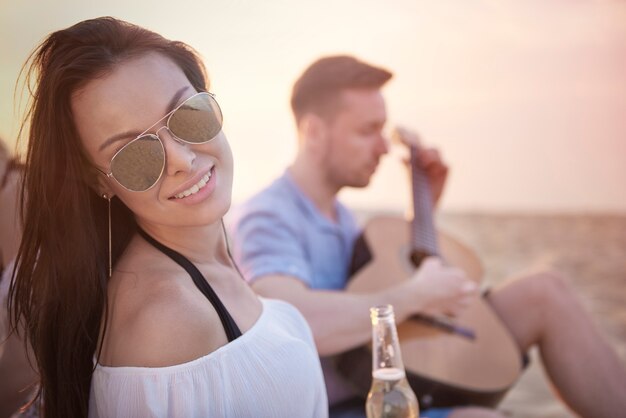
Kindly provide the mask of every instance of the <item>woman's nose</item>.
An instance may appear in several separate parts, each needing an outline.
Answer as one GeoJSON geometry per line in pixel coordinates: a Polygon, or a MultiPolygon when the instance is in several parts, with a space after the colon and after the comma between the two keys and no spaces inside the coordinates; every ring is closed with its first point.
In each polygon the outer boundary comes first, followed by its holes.
{"type": "Polygon", "coordinates": [[[166,163],[165,170],[168,175],[174,175],[180,172],[187,172],[191,171],[196,156],[190,145],[178,139],[171,133],[167,127],[162,127],[155,133],[161,140],[164,146],[166,163]]]}

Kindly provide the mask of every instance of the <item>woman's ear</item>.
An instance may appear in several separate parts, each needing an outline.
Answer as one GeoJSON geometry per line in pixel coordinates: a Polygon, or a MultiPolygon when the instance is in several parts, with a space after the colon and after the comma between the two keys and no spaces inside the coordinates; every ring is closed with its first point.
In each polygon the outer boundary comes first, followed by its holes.
{"type": "Polygon", "coordinates": [[[94,180],[91,185],[92,189],[100,196],[103,197],[105,196],[110,199],[116,195],[111,188],[109,184],[108,179],[105,175],[101,173],[97,173],[94,180]]]}

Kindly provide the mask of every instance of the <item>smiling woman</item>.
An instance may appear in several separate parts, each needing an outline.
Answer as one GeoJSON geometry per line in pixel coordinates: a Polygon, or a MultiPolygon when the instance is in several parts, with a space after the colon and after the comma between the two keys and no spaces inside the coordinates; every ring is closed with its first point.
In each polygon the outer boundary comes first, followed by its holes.
{"type": "Polygon", "coordinates": [[[222,113],[213,95],[209,93],[204,68],[196,53],[184,43],[171,41],[144,29],[110,17],[85,21],[50,35],[32,56],[27,81],[34,81],[26,166],[24,176],[24,236],[16,264],[19,268],[9,291],[12,326],[24,325],[40,374],[40,392],[46,417],[87,416],[97,417],[132,416],[225,416],[322,417],[327,415],[325,386],[310,330],[298,310],[283,302],[259,299],[239,275],[230,255],[221,219],[230,207],[233,165],[232,153],[222,127],[222,113]]]}

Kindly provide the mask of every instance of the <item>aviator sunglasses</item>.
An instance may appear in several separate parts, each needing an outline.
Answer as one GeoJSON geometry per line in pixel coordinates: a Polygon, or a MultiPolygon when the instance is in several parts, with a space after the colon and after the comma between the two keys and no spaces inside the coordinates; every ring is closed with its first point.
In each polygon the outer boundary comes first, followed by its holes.
{"type": "Polygon", "coordinates": [[[121,186],[130,191],[137,192],[147,191],[155,185],[161,177],[164,170],[166,158],[164,145],[158,134],[160,130],[166,128],[176,139],[189,144],[204,144],[216,137],[222,128],[223,115],[212,93],[202,92],[194,95],[187,99],[141,134],[118,150],[110,161],[110,172],[106,173],[98,168],[95,168],[108,177],[115,179],[121,186]],[[167,118],[166,123],[153,134],[147,134],[146,132],[167,118]]]}

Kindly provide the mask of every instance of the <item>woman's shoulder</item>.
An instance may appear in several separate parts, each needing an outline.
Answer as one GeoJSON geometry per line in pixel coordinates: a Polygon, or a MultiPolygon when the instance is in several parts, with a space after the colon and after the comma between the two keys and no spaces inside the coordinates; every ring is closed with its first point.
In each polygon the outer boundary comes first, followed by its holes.
{"type": "Polygon", "coordinates": [[[280,324],[300,316],[294,308],[283,301],[261,299],[263,310],[256,323],[240,337],[209,354],[187,362],[166,367],[109,367],[98,365],[93,375],[90,400],[91,416],[145,416],[147,410],[158,415],[195,416],[250,416],[254,410],[254,416],[301,416],[303,410],[313,416],[327,416],[327,401],[319,359],[311,341],[303,346],[303,341],[280,324]]]}
{"type": "Polygon", "coordinates": [[[184,363],[210,353],[227,342],[224,332],[217,314],[201,293],[189,285],[190,280],[182,273],[152,269],[131,273],[119,272],[115,278],[116,283],[109,287],[110,312],[108,327],[103,342],[102,364],[110,366],[163,367],[184,363]]]}
{"type": "Polygon", "coordinates": [[[308,323],[300,311],[293,305],[285,301],[277,299],[261,298],[265,307],[265,310],[269,318],[268,322],[273,327],[277,328],[276,332],[286,333],[292,337],[302,340],[307,343],[314,346],[314,341],[311,329],[308,323]]]}

